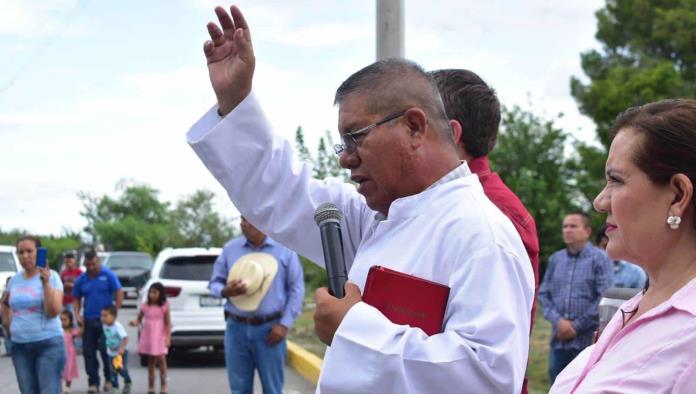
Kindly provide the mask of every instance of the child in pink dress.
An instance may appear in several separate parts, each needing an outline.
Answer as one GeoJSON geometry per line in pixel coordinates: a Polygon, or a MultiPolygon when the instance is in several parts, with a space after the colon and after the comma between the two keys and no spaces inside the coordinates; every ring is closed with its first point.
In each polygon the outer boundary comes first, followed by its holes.
{"type": "Polygon", "coordinates": [[[161,283],[157,282],[151,285],[148,291],[148,297],[147,302],[141,305],[137,319],[130,322],[130,326],[136,326],[142,323],[138,349],[140,355],[148,355],[148,393],[155,393],[155,367],[158,363],[160,372],[160,393],[167,393],[166,374],[167,368],[166,357],[171,335],[171,324],[169,310],[164,287],[161,283]]]}
{"type": "Polygon", "coordinates": [[[79,329],[74,327],[73,316],[71,312],[66,310],[61,313],[61,321],[64,332],[63,331],[63,336],[66,354],[66,363],[63,372],[63,376],[64,384],[63,393],[66,394],[70,393],[71,382],[77,378],[78,378],[78,371],[76,359],[76,352],[74,342],[75,337],[80,336],[81,334],[79,329]]]}

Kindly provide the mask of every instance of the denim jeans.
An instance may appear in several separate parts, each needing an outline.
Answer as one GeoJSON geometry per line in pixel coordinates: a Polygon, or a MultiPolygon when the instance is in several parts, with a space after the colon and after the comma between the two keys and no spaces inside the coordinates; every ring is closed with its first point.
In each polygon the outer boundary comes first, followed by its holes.
{"type": "Polygon", "coordinates": [[[99,373],[99,363],[97,359],[97,351],[99,351],[103,365],[104,381],[111,381],[111,369],[108,355],[106,352],[104,335],[102,325],[100,319],[84,319],[83,348],[83,353],[85,364],[85,369],[88,376],[88,384],[98,386],[100,382],[99,373]]]}
{"type": "MultiPolygon", "coordinates": [[[[119,375],[123,377],[126,384],[132,383],[127,367],[128,363],[128,351],[126,350],[122,356],[122,368],[120,371],[112,370],[111,373],[111,380],[113,388],[119,388],[118,377],[119,375]]],[[[110,365],[113,365],[113,360],[116,356],[109,356],[110,365]]]]}
{"type": "Polygon", "coordinates": [[[61,382],[62,374],[66,361],[66,355],[62,336],[39,341],[24,343],[13,342],[11,356],[21,394],[59,394],[61,390],[61,382]]]}
{"type": "Polygon", "coordinates": [[[264,394],[281,394],[284,381],[284,368],[287,349],[287,344],[285,338],[275,346],[270,346],[265,342],[272,326],[279,323],[278,319],[259,325],[253,325],[232,320],[228,318],[225,336],[225,357],[228,379],[232,394],[253,394],[254,369],[258,370],[264,394]]]}
{"type": "Polygon", "coordinates": [[[566,366],[572,362],[575,358],[582,350],[580,349],[551,349],[549,353],[549,358],[548,362],[549,374],[550,383],[553,384],[557,376],[566,366]]]}

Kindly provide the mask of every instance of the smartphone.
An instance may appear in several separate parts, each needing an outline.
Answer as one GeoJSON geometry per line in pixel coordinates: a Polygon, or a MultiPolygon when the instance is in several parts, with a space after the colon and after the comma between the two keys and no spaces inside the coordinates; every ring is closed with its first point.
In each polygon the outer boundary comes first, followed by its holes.
{"type": "Polygon", "coordinates": [[[36,263],[37,267],[40,267],[45,268],[47,264],[47,249],[43,247],[39,247],[38,249],[37,247],[37,252],[36,263]]]}

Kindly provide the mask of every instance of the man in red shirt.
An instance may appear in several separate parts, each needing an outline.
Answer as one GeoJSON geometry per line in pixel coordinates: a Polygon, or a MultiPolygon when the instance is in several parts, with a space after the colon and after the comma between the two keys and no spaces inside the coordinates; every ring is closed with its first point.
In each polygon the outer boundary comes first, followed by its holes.
{"type": "Polygon", "coordinates": [[[64,288],[63,309],[71,311],[73,314],[73,321],[77,323],[76,317],[74,316],[73,299],[72,293],[74,284],[78,277],[82,274],[82,270],[77,265],[75,252],[69,251],[64,254],[64,268],[60,275],[64,288]]]}
{"type": "MultiPolygon", "coordinates": [[[[518,197],[505,184],[497,173],[491,171],[487,156],[494,147],[497,140],[500,118],[500,104],[493,90],[477,75],[471,71],[460,69],[444,69],[431,72],[440,92],[453,132],[460,158],[466,161],[471,171],[477,174],[487,197],[510,219],[519,234],[531,262],[535,279],[535,297],[539,283],[538,264],[539,254],[539,245],[535,222],[518,197]]],[[[530,334],[534,323],[536,304],[532,306],[530,334]]],[[[525,378],[522,390],[523,394],[527,394],[527,379],[525,378]]]]}

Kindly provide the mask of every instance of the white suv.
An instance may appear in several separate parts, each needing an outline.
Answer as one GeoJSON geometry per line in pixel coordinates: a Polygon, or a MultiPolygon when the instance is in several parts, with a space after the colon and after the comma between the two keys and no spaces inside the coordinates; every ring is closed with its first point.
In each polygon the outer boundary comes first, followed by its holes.
{"type": "Polygon", "coordinates": [[[187,248],[177,249],[167,248],[160,252],[155,261],[150,279],[141,290],[138,309],[142,303],[146,302],[150,285],[155,282],[160,282],[164,287],[170,307],[170,312],[172,324],[172,334],[170,350],[178,349],[195,348],[201,346],[211,346],[220,349],[224,346],[224,335],[226,327],[223,308],[224,299],[211,296],[207,286],[211,277],[214,263],[222,249],[218,248],[187,248]]]}
{"type": "Polygon", "coordinates": [[[15,248],[14,246],[10,246],[0,245],[0,294],[4,292],[7,279],[13,276],[18,272],[23,270],[16,255],[15,248]]]}

